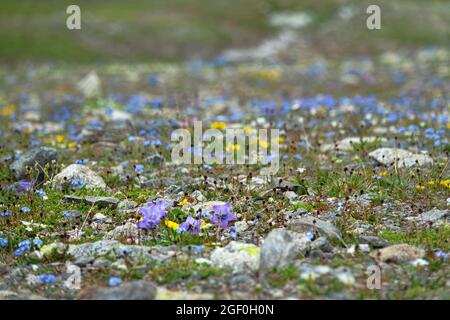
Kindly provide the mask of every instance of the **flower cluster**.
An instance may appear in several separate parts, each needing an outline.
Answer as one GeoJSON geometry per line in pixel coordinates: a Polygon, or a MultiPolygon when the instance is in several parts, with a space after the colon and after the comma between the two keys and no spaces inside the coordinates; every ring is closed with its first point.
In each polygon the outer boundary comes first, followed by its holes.
{"type": "Polygon", "coordinates": [[[151,203],[147,203],[147,207],[140,207],[140,211],[142,214],[142,219],[136,224],[139,228],[147,230],[154,230],[160,225],[161,221],[165,219],[166,215],[166,208],[163,200],[160,200],[155,203],[157,204],[151,203]]]}

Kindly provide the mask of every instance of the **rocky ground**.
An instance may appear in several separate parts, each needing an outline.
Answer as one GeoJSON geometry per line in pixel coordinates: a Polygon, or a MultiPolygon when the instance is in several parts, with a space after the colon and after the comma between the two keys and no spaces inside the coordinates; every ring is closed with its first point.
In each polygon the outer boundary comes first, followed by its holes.
{"type": "MultiPolygon", "coordinates": [[[[64,65],[22,65],[13,70],[0,68],[0,188],[0,299],[449,299],[450,202],[449,141],[449,49],[439,47],[399,50],[355,58],[330,58],[309,54],[306,39],[281,36],[280,40],[243,51],[226,51],[226,58],[173,64],[110,64],[76,67],[64,65]],[[261,176],[261,165],[176,165],[171,159],[171,133],[178,128],[192,129],[193,121],[202,120],[204,129],[240,127],[247,131],[263,128],[280,128],[280,170],[273,176],[261,176]]],[[[227,142],[226,149],[239,149],[233,142],[227,142]]],[[[256,140],[260,148],[268,148],[267,143],[256,140]]]]}

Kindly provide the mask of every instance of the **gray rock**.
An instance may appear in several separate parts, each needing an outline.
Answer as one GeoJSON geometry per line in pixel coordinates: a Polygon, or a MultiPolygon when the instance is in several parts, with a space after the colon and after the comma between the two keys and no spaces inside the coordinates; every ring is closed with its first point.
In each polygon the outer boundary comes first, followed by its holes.
{"type": "Polygon", "coordinates": [[[68,202],[81,203],[85,203],[89,205],[95,205],[100,207],[101,208],[107,208],[105,207],[115,208],[118,206],[119,200],[115,198],[111,197],[96,197],[92,196],[82,197],[70,195],[66,195],[63,197],[63,201],[68,202]]]}
{"type": "Polygon", "coordinates": [[[309,215],[305,216],[298,217],[289,224],[290,229],[297,232],[305,232],[309,231],[313,232],[317,230],[321,236],[327,237],[329,239],[337,239],[342,241],[342,236],[340,230],[335,226],[329,222],[325,221],[309,215]]]}
{"type": "Polygon", "coordinates": [[[220,268],[231,269],[234,273],[238,273],[255,272],[259,269],[260,253],[260,248],[252,244],[243,243],[241,242],[232,241],[225,247],[215,248],[211,255],[210,259],[214,265],[220,268]]]}
{"type": "Polygon", "coordinates": [[[300,254],[304,254],[310,246],[311,241],[304,234],[300,234],[283,229],[275,229],[270,232],[264,241],[261,247],[260,268],[262,270],[271,270],[277,268],[284,268],[290,265],[300,254]]]}
{"type": "Polygon", "coordinates": [[[93,171],[87,167],[83,165],[77,164],[72,164],[63,170],[53,178],[52,183],[53,187],[60,190],[66,187],[70,187],[75,188],[71,184],[75,179],[79,180],[83,183],[82,187],[89,189],[106,189],[107,187],[103,179],[93,171]]]}
{"type": "Polygon", "coordinates": [[[125,224],[117,227],[113,230],[107,233],[104,237],[105,240],[121,240],[130,239],[128,238],[135,240],[139,238],[139,231],[137,227],[134,223],[127,223],[125,224]]]}
{"type": "Polygon", "coordinates": [[[421,166],[433,163],[433,159],[429,156],[425,154],[415,154],[407,150],[400,149],[396,148],[379,148],[369,153],[369,157],[373,158],[378,162],[385,165],[390,165],[393,163],[398,163],[398,166],[408,168],[417,165],[421,166]]]}
{"type": "Polygon", "coordinates": [[[101,257],[101,258],[96,259],[93,264],[93,267],[98,268],[107,268],[111,267],[112,263],[110,260],[101,257]]]}
{"type": "Polygon", "coordinates": [[[129,200],[123,200],[118,203],[117,208],[119,211],[130,210],[136,208],[138,204],[136,202],[129,200]]]}
{"type": "Polygon", "coordinates": [[[379,248],[383,248],[389,245],[389,242],[381,238],[374,236],[360,236],[359,239],[359,243],[364,244],[368,244],[373,248],[377,249],[379,248]]]}
{"type": "Polygon", "coordinates": [[[146,158],[145,157],[145,162],[146,162],[152,165],[160,165],[164,163],[165,163],[165,158],[162,156],[158,154],[154,154],[156,155],[152,155],[146,158]]]}
{"type": "Polygon", "coordinates": [[[433,209],[421,214],[417,219],[420,221],[425,222],[435,222],[441,220],[442,220],[448,216],[449,216],[449,210],[440,210],[435,208],[433,209]]]}
{"type": "Polygon", "coordinates": [[[44,181],[45,177],[44,169],[47,164],[48,166],[48,173],[51,174],[52,172],[52,167],[51,165],[52,161],[57,161],[58,157],[58,153],[55,149],[46,147],[40,147],[30,151],[22,155],[10,165],[10,169],[17,180],[29,179],[29,175],[27,171],[27,166],[34,170],[38,170],[38,181],[40,182],[44,181]]]}
{"type": "Polygon", "coordinates": [[[99,300],[152,300],[156,297],[157,289],[152,282],[144,280],[139,280],[126,283],[117,287],[109,288],[102,288],[98,290],[92,299],[99,300]]]}
{"type": "Polygon", "coordinates": [[[373,251],[370,255],[374,258],[383,262],[390,263],[390,262],[395,263],[400,263],[408,261],[412,261],[422,257],[425,255],[425,251],[420,248],[406,244],[396,244],[398,245],[393,245],[385,248],[373,251]]]}
{"type": "Polygon", "coordinates": [[[319,237],[311,243],[311,250],[319,250],[326,253],[333,252],[334,248],[330,243],[325,237],[319,237]]]}

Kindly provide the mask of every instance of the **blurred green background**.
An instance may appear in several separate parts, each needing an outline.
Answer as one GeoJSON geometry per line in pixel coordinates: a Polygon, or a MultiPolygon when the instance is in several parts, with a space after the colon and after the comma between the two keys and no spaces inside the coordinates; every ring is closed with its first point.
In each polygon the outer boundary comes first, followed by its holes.
{"type": "Polygon", "coordinates": [[[430,45],[448,45],[450,40],[450,0],[392,0],[376,1],[354,0],[127,0],[0,0],[0,61],[4,63],[15,63],[25,61],[93,62],[100,61],[173,61],[198,57],[211,57],[228,47],[243,47],[256,44],[265,38],[277,32],[277,28],[270,25],[268,17],[275,12],[308,12],[314,21],[301,31],[313,50],[332,55],[365,54],[390,48],[409,47],[420,47],[430,45]],[[378,4],[382,10],[382,29],[378,31],[366,30],[365,23],[367,16],[365,10],[369,4],[378,4]],[[66,29],[66,7],[71,4],[80,5],[82,13],[82,31],[70,31],[66,29]],[[348,20],[336,19],[344,6],[354,7],[359,14],[348,20]]]}

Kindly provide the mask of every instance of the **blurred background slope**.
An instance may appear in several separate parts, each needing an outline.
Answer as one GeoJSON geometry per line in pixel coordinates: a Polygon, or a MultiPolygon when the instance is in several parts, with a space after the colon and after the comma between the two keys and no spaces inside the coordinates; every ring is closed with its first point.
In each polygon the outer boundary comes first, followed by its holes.
{"type": "Polygon", "coordinates": [[[181,59],[208,58],[216,56],[226,48],[243,48],[259,44],[261,40],[276,34],[281,27],[270,23],[274,14],[285,12],[304,12],[310,17],[309,23],[300,31],[309,51],[331,56],[368,54],[401,47],[446,46],[450,40],[450,0],[387,0],[383,1],[337,0],[146,0],[110,0],[106,1],[78,0],[0,0],[0,62],[11,64],[26,61],[40,61],[85,62],[89,63],[101,61],[177,61],[181,59]],[[78,4],[82,11],[82,31],[70,31],[66,29],[66,7],[71,4],[78,4]],[[382,30],[370,31],[365,28],[367,15],[365,11],[369,4],[378,4],[382,10],[382,30]]]}

